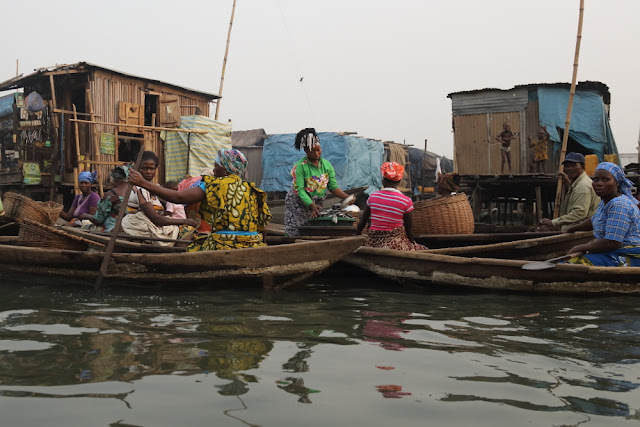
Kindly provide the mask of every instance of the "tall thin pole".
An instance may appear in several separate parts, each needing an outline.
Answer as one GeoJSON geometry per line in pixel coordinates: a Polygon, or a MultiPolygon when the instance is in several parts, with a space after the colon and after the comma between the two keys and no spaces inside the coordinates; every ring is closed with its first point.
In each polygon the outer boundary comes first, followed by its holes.
{"type": "MultiPolygon", "coordinates": [[[[229,26],[225,52],[222,69],[220,85],[218,96],[222,97],[223,87],[227,61],[229,49],[231,32],[232,28],[235,11],[236,4],[236,0],[234,0],[232,10],[229,26]]],[[[214,119],[217,120],[218,118],[221,100],[221,98],[219,98],[216,103],[216,108],[215,115],[214,119]]]]}
{"type": "MultiPolygon", "coordinates": [[[[558,173],[562,172],[563,166],[562,166],[566,153],[572,110],[576,84],[580,47],[582,35],[582,31],[584,8],[584,0],[580,0],[579,18],[577,36],[573,68],[573,73],[565,122],[565,126],[559,160],[558,173]]],[[[554,218],[558,218],[561,201],[563,196],[562,191],[563,182],[561,176],[559,176],[557,185],[554,212],[554,218]]]]}

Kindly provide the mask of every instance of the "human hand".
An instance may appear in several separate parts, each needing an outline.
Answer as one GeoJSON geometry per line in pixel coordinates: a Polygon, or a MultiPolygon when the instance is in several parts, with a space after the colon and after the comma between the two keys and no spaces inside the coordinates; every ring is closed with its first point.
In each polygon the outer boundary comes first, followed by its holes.
{"type": "Polygon", "coordinates": [[[134,185],[140,185],[144,182],[146,182],[146,181],[139,172],[133,169],[129,169],[128,181],[134,185]]]}
{"type": "Polygon", "coordinates": [[[315,203],[312,203],[309,207],[310,211],[311,209],[311,213],[310,217],[312,218],[315,218],[319,216],[319,211],[315,203]]]}
{"type": "Polygon", "coordinates": [[[189,219],[186,219],[184,224],[192,227],[197,228],[200,226],[200,221],[196,219],[191,218],[187,218],[189,219]]]}
{"type": "Polygon", "coordinates": [[[577,245],[573,247],[567,252],[567,254],[578,253],[585,253],[588,251],[584,250],[584,248],[585,245],[577,245]]]}
{"type": "Polygon", "coordinates": [[[552,220],[551,220],[547,218],[544,218],[539,221],[539,225],[552,226],[553,226],[552,220]]]}

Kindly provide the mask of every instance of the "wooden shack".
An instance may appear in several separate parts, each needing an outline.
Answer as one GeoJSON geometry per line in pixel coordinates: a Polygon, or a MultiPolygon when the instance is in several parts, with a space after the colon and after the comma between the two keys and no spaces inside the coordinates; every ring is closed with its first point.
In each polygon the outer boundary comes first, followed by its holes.
{"type": "MultiPolygon", "coordinates": [[[[132,161],[140,149],[154,151],[162,161],[163,149],[160,133],[163,129],[177,128],[180,124],[180,117],[193,114],[209,116],[211,102],[217,102],[220,96],[152,79],[136,76],[85,62],[37,69],[29,75],[15,77],[0,83],[0,91],[16,89],[12,111],[0,119],[0,142],[2,146],[2,160],[0,164],[0,185],[3,189],[21,192],[41,200],[52,199],[56,193],[70,193],[77,184],[77,174],[84,169],[98,172],[99,186],[108,185],[109,171],[114,165],[132,161]],[[29,110],[29,103],[44,107],[37,111],[29,110]]],[[[160,168],[157,179],[162,181],[164,168],[160,168]]]]}
{"type": "MultiPolygon", "coordinates": [[[[570,84],[564,83],[519,85],[507,90],[495,89],[484,89],[451,93],[447,96],[452,100],[454,143],[454,161],[458,172],[463,175],[475,175],[482,174],[495,175],[501,173],[501,161],[500,144],[495,138],[503,129],[504,122],[510,122],[512,130],[518,138],[511,143],[511,169],[513,174],[528,174],[532,152],[529,146],[529,139],[534,140],[541,124],[547,125],[552,135],[552,143],[548,145],[547,173],[556,173],[558,164],[558,145],[561,140],[564,127],[564,117],[561,113],[566,114],[568,95],[570,84]],[[540,94],[544,91],[545,95],[551,93],[554,97],[546,96],[546,101],[558,104],[550,106],[553,111],[543,117],[539,105],[540,94]]],[[[602,155],[617,153],[608,122],[610,99],[608,87],[603,83],[585,81],[577,85],[567,151],[576,151],[585,154],[595,153],[602,159],[602,155]],[[581,105],[587,105],[587,101],[580,103],[588,94],[592,100],[594,94],[601,99],[589,103],[587,108],[580,110],[581,105]],[[584,130],[579,127],[586,122],[591,125],[597,121],[599,128],[584,130]],[[589,138],[595,132],[600,135],[589,138]],[[586,118],[584,122],[579,118],[586,118]]],[[[547,102],[545,112],[550,109],[547,102]]]]}

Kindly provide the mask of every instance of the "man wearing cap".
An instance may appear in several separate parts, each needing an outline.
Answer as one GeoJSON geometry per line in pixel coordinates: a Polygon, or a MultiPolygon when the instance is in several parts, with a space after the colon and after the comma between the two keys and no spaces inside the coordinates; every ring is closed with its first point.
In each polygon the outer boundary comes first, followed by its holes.
{"type": "Polygon", "coordinates": [[[563,180],[565,189],[569,189],[563,198],[561,204],[558,218],[552,219],[544,218],[538,223],[537,231],[555,231],[564,230],[591,217],[597,209],[600,199],[596,194],[592,186],[592,181],[585,171],[585,156],[579,153],[571,152],[565,156],[563,163],[563,168],[564,172],[559,173],[563,180]]]}

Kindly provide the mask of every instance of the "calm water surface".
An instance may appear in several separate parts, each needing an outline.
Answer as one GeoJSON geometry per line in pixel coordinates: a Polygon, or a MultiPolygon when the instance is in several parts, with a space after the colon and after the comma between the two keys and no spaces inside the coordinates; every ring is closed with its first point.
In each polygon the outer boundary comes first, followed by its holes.
{"type": "Polygon", "coordinates": [[[324,278],[305,291],[277,293],[257,291],[219,291],[207,293],[155,294],[110,289],[101,294],[81,288],[60,285],[30,286],[0,280],[0,406],[3,426],[207,426],[382,426],[463,425],[486,426],[541,425],[637,425],[640,420],[640,299],[631,297],[584,298],[494,294],[444,294],[388,287],[356,287],[324,278]]]}

